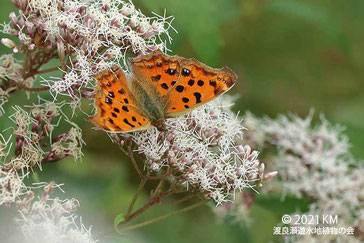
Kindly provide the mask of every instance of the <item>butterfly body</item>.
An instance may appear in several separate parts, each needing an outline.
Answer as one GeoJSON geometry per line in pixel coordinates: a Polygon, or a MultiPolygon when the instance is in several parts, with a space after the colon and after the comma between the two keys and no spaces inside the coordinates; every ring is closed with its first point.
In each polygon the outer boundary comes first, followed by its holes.
{"type": "Polygon", "coordinates": [[[137,79],[133,79],[130,85],[133,96],[134,101],[138,110],[140,110],[143,115],[149,119],[151,124],[161,130],[165,129],[165,123],[166,105],[167,103],[164,97],[160,97],[155,87],[147,83],[142,83],[137,79]]]}
{"type": "Polygon", "coordinates": [[[118,67],[114,67],[110,70],[106,70],[95,76],[98,83],[94,97],[97,114],[89,120],[106,131],[114,132],[128,132],[147,129],[151,126],[155,126],[160,130],[166,130],[165,119],[185,114],[191,110],[219,96],[231,88],[238,77],[227,67],[219,69],[210,68],[194,59],[188,59],[177,56],[168,56],[159,51],[156,51],[150,54],[138,57],[129,60],[129,64],[131,68],[131,74],[127,75],[118,67]]]}

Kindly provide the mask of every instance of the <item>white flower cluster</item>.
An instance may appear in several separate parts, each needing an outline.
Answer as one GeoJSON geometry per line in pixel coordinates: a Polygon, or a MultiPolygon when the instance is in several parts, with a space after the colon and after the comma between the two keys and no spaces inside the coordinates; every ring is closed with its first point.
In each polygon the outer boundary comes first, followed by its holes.
{"type": "Polygon", "coordinates": [[[202,192],[205,197],[212,198],[218,204],[225,202],[230,196],[234,195],[236,191],[241,191],[246,188],[252,188],[263,173],[259,170],[261,165],[258,160],[258,152],[253,150],[248,146],[242,145],[242,139],[244,127],[240,123],[240,121],[230,115],[229,107],[221,105],[218,101],[214,101],[190,112],[185,116],[167,120],[167,132],[160,132],[156,129],[152,128],[144,132],[137,132],[133,134],[132,138],[137,145],[137,151],[146,157],[146,168],[152,172],[157,172],[164,168],[171,168],[174,179],[186,186],[189,190],[202,192]]]}
{"type": "Polygon", "coordinates": [[[16,105],[12,108],[16,111],[8,117],[17,125],[13,132],[17,139],[15,146],[16,153],[19,152],[16,156],[11,159],[10,164],[15,170],[27,171],[37,165],[41,168],[42,162],[55,160],[70,155],[74,156],[75,159],[79,159],[82,155],[81,148],[84,143],[82,139],[82,133],[80,128],[74,123],[69,121],[60,111],[61,106],[51,102],[46,102],[41,104],[32,106],[30,114],[16,105]],[[45,151],[41,148],[45,145],[43,140],[46,136],[51,135],[57,124],[59,124],[60,120],[54,121],[55,118],[60,116],[67,123],[72,126],[68,132],[55,137],[52,137],[49,152],[45,151]]]}
{"type": "Polygon", "coordinates": [[[81,150],[83,143],[80,129],[77,125],[69,121],[60,110],[62,105],[58,105],[52,102],[46,102],[40,101],[40,104],[30,106],[30,111],[28,112],[17,106],[13,106],[14,113],[8,117],[14,122],[13,135],[15,139],[15,144],[13,144],[0,133],[0,206],[5,206],[14,205],[18,208],[20,215],[17,219],[18,224],[25,238],[13,240],[9,238],[7,242],[17,242],[36,243],[40,242],[83,243],[91,243],[96,242],[91,238],[90,229],[86,229],[83,225],[75,222],[77,216],[72,212],[78,207],[78,203],[75,199],[63,201],[57,198],[53,199],[49,199],[49,194],[58,186],[53,183],[29,186],[25,182],[33,168],[37,166],[41,169],[42,164],[55,161],[63,158],[67,156],[73,156],[76,160],[82,155],[81,150]],[[69,131],[56,135],[54,130],[62,121],[70,127],[69,131]],[[34,191],[40,188],[44,188],[43,196],[36,200],[34,191]],[[10,151],[14,151],[16,155],[10,156],[10,151]]]}
{"type": "Polygon", "coordinates": [[[60,122],[59,116],[64,116],[59,111],[60,106],[50,102],[46,102],[41,105],[33,105],[30,113],[17,106],[14,106],[14,113],[8,117],[16,124],[13,133],[16,141],[13,147],[9,139],[5,139],[3,135],[0,135],[0,157],[1,161],[0,168],[0,205],[12,203],[17,199],[23,196],[29,191],[23,182],[31,170],[37,165],[40,169],[43,163],[59,159],[71,155],[77,159],[82,155],[81,150],[83,143],[80,129],[76,124],[68,122],[71,126],[70,131],[51,138],[51,145],[48,141],[44,141],[46,134],[51,135],[56,124],[60,122]],[[10,149],[15,149],[15,156],[9,158],[9,153],[10,149]],[[49,145],[49,151],[43,149],[49,145]],[[58,117],[58,121],[54,121],[54,117],[58,117]]]}
{"type": "MultiPolygon", "coordinates": [[[[281,116],[277,119],[258,119],[250,114],[246,114],[245,123],[251,133],[250,142],[256,145],[270,144],[276,146],[278,154],[273,156],[270,166],[279,171],[281,181],[278,183],[283,192],[294,194],[299,197],[307,197],[312,200],[308,214],[317,215],[338,215],[340,225],[346,227],[351,226],[363,232],[364,222],[364,206],[364,169],[359,164],[355,164],[349,150],[348,138],[343,133],[343,128],[339,126],[331,126],[323,117],[317,126],[312,125],[312,113],[304,119],[293,115],[289,116],[281,116]]],[[[350,235],[330,235],[320,236],[307,235],[291,238],[292,242],[362,242],[362,238],[357,239],[350,235]]],[[[277,184],[271,183],[264,188],[272,190],[277,189],[277,184]]]]}
{"type": "Polygon", "coordinates": [[[27,187],[24,183],[23,180],[25,179],[26,175],[20,175],[16,173],[12,172],[5,171],[1,171],[1,167],[0,170],[0,206],[3,205],[10,205],[10,204],[15,202],[20,197],[25,196],[28,192],[29,191],[27,187]]]}
{"type": "MultiPolygon", "coordinates": [[[[170,43],[171,39],[168,33],[173,17],[160,16],[146,17],[132,3],[119,0],[66,0],[12,0],[16,7],[20,8],[18,17],[15,13],[10,13],[11,25],[5,25],[2,32],[17,36],[22,46],[17,49],[31,51],[39,49],[44,52],[43,62],[58,56],[61,62],[60,68],[64,73],[61,78],[52,78],[44,79],[43,83],[51,88],[53,95],[63,94],[71,96],[74,100],[78,101],[76,90],[85,87],[93,87],[93,76],[97,73],[112,66],[117,65],[121,62],[126,63],[126,53],[145,54],[156,49],[167,50],[166,44],[163,35],[170,43]]],[[[4,40],[3,43],[10,47],[9,41],[4,40]]]]}
{"type": "MultiPolygon", "coordinates": [[[[62,200],[58,198],[50,199],[50,195],[55,188],[59,188],[59,186],[52,183],[46,185],[42,183],[42,184],[34,186],[38,188],[43,188],[43,192],[42,196],[38,198],[31,192],[29,192],[27,197],[16,203],[19,208],[19,216],[15,219],[23,235],[20,237],[24,237],[21,242],[32,243],[44,243],[49,242],[72,243],[92,243],[96,242],[91,235],[91,230],[87,228],[82,223],[77,223],[78,216],[73,213],[79,206],[77,199],[72,199],[62,200]]],[[[14,239],[13,241],[20,240],[18,239],[14,239]]]]}

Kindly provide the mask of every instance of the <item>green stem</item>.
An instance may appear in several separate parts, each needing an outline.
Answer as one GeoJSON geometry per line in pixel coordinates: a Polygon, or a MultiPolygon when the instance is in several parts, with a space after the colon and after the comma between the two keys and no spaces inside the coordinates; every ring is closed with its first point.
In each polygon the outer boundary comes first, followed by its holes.
{"type": "Polygon", "coordinates": [[[23,84],[19,83],[18,84],[17,83],[18,87],[27,91],[34,92],[45,91],[51,89],[47,86],[41,87],[28,87],[23,84]]]}
{"type": "Polygon", "coordinates": [[[37,71],[33,74],[36,75],[43,74],[45,73],[57,71],[61,68],[61,66],[57,66],[57,67],[50,68],[42,70],[37,71]]]}
{"type": "Polygon", "coordinates": [[[141,171],[134,157],[133,152],[131,146],[128,146],[128,152],[129,158],[130,158],[132,162],[134,167],[141,179],[145,178],[145,177],[141,171]]]}
{"type": "Polygon", "coordinates": [[[133,230],[158,222],[167,218],[175,215],[181,213],[186,212],[195,208],[206,203],[207,201],[208,200],[203,200],[205,201],[202,201],[192,205],[170,213],[164,215],[150,220],[145,221],[141,223],[137,224],[122,228],[121,231],[121,232],[125,232],[133,230]]]}
{"type": "Polygon", "coordinates": [[[127,212],[126,217],[127,218],[129,217],[133,209],[136,202],[141,191],[142,191],[147,180],[144,178],[142,178],[139,185],[137,190],[130,204],[127,212]]]}

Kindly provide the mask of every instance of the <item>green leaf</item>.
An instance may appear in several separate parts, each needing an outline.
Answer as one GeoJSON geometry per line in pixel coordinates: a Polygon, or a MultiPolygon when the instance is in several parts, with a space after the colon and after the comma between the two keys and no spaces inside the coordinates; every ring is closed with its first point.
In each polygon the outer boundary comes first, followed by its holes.
{"type": "Polygon", "coordinates": [[[114,228],[116,232],[120,233],[118,229],[118,225],[125,220],[125,218],[124,214],[120,214],[116,216],[114,220],[114,228]]]}

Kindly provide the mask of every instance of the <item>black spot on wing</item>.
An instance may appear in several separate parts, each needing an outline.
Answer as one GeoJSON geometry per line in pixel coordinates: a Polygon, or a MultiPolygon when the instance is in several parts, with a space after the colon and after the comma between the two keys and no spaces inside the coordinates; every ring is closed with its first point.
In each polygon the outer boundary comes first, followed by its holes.
{"type": "Polygon", "coordinates": [[[115,98],[114,92],[113,91],[109,91],[108,96],[111,98],[115,98]]]}
{"type": "Polygon", "coordinates": [[[117,117],[117,113],[116,115],[113,111],[111,114],[115,119],[117,117]]]}
{"type": "Polygon", "coordinates": [[[161,79],[161,75],[155,75],[157,76],[153,76],[151,77],[152,81],[154,81],[155,82],[160,80],[161,79]]]}
{"type": "Polygon", "coordinates": [[[110,98],[106,97],[105,100],[106,103],[108,104],[112,104],[112,100],[110,98]]]}
{"type": "Polygon", "coordinates": [[[118,113],[121,111],[117,108],[114,108],[113,110],[118,113]]]}
{"type": "Polygon", "coordinates": [[[165,72],[170,75],[172,76],[172,75],[176,74],[176,69],[172,69],[168,68],[165,72]]]}
{"type": "Polygon", "coordinates": [[[122,110],[127,111],[125,112],[129,112],[129,111],[128,107],[124,106],[122,106],[122,110]]]}
{"type": "Polygon", "coordinates": [[[186,77],[190,75],[190,70],[185,68],[182,70],[182,75],[186,77]]]}
{"type": "Polygon", "coordinates": [[[161,86],[163,89],[168,89],[168,85],[166,83],[162,83],[161,86]]]}
{"type": "Polygon", "coordinates": [[[190,86],[193,86],[195,82],[194,80],[190,79],[188,82],[189,87],[190,86]]]}
{"type": "Polygon", "coordinates": [[[211,86],[216,87],[217,85],[216,81],[210,80],[209,83],[211,86]]]}
{"type": "Polygon", "coordinates": [[[176,88],[176,91],[180,93],[183,92],[184,88],[184,86],[180,85],[179,84],[176,88]]]}
{"type": "Polygon", "coordinates": [[[123,122],[133,128],[136,127],[132,124],[125,118],[124,120],[123,118],[123,122]]]}
{"type": "Polygon", "coordinates": [[[183,97],[182,100],[184,103],[188,103],[189,101],[189,99],[185,97],[183,97]]]}
{"type": "Polygon", "coordinates": [[[199,92],[195,92],[194,95],[196,99],[196,103],[201,103],[201,94],[199,92]]]}
{"type": "Polygon", "coordinates": [[[200,86],[203,86],[204,85],[204,81],[200,80],[199,79],[197,83],[199,87],[200,86]]]}

